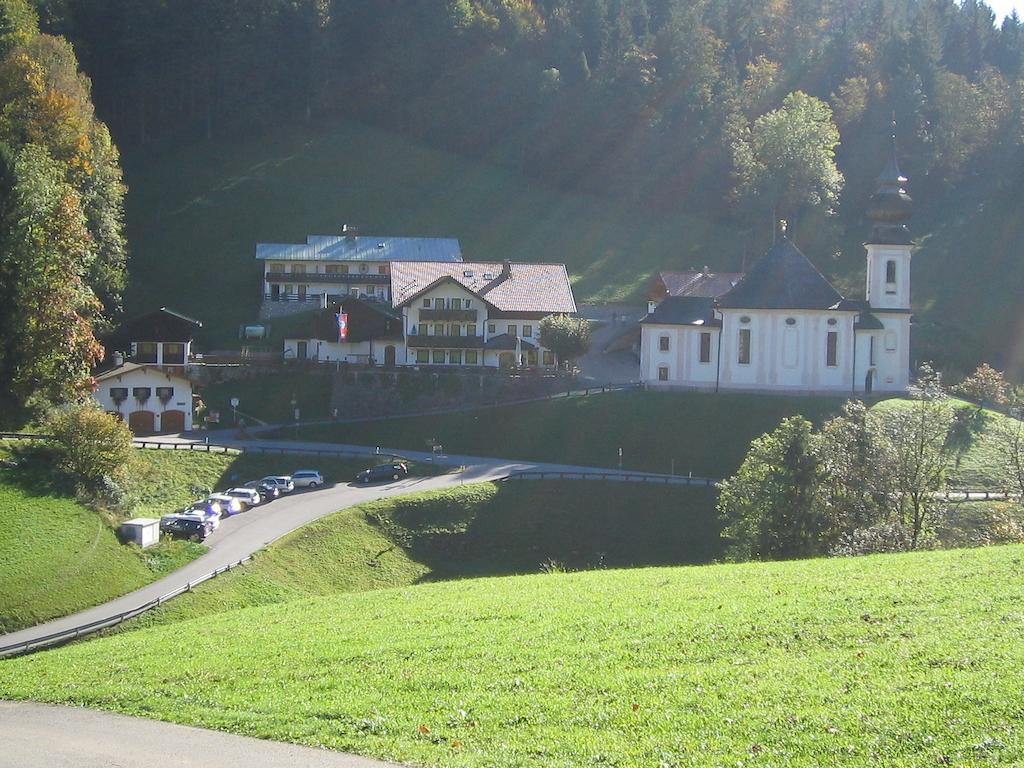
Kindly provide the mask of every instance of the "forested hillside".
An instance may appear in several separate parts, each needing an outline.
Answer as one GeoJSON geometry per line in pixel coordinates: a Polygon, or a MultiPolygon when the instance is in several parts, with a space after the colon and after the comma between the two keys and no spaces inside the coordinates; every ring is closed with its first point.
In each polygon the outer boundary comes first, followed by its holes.
{"type": "Polygon", "coordinates": [[[39,22],[28,0],[0,0],[0,424],[17,420],[23,406],[65,400],[89,389],[91,367],[103,357],[97,337],[119,308],[125,280],[125,245],[122,232],[122,184],[118,153],[105,126],[94,114],[88,79],[80,73],[73,49],[64,38],[39,33],[39,22]]]}
{"type": "Polygon", "coordinates": [[[398,132],[420,143],[505,168],[552,189],[598,195],[615,211],[686,212],[730,230],[729,253],[708,252],[702,262],[730,266],[764,249],[778,213],[796,221],[795,237],[816,262],[855,296],[862,262],[863,208],[884,158],[893,115],[898,123],[900,157],[918,207],[913,232],[924,239],[917,298],[923,324],[919,354],[967,365],[980,356],[1013,366],[1014,344],[989,333],[1018,320],[1008,308],[1022,281],[1018,196],[1024,191],[1022,105],[1024,29],[1015,15],[997,25],[991,10],[975,0],[791,0],[775,3],[729,0],[448,0],[444,2],[353,0],[151,0],[38,0],[47,27],[72,39],[93,82],[98,108],[121,142],[148,157],[166,148],[300,124],[323,131],[346,117],[398,132]],[[766,119],[798,91],[814,98],[813,119],[836,130],[837,143],[826,139],[817,158],[839,165],[821,189],[805,189],[784,204],[751,160],[766,119]]]}

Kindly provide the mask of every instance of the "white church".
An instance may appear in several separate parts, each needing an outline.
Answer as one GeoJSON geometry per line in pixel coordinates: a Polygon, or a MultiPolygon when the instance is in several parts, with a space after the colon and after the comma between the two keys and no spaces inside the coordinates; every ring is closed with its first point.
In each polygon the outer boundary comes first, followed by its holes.
{"type": "Polygon", "coordinates": [[[641,322],[640,366],[642,380],[647,387],[731,391],[820,394],[901,392],[907,389],[910,375],[911,275],[911,242],[906,225],[913,207],[896,161],[894,142],[892,155],[878,180],[877,192],[870,199],[867,214],[873,225],[867,251],[866,300],[845,299],[795,245],[784,237],[736,280],[682,280],[672,283],[661,302],[650,301],[648,314],[641,322]],[[716,286],[714,290],[690,290],[690,286],[716,286]]]}

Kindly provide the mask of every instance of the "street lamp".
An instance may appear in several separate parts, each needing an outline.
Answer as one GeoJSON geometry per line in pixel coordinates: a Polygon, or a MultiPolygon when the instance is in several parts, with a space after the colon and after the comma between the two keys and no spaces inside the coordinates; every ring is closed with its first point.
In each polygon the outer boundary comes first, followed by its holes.
{"type": "Polygon", "coordinates": [[[300,411],[296,397],[294,395],[291,401],[291,405],[293,410],[294,421],[295,439],[298,439],[300,415],[300,411]]]}
{"type": "Polygon", "coordinates": [[[240,403],[240,399],[237,397],[233,397],[230,399],[230,403],[233,410],[233,418],[234,424],[237,428],[238,422],[238,415],[237,408],[240,403]]]}

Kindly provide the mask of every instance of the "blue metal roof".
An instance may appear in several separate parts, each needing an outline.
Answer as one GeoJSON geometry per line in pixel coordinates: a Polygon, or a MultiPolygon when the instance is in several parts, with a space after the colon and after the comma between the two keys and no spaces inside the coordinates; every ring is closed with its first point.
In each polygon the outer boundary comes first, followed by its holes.
{"type": "Polygon", "coordinates": [[[349,237],[342,235],[310,235],[305,244],[287,244],[261,243],[256,245],[256,258],[262,260],[345,261],[390,261],[462,262],[461,248],[458,239],[449,238],[365,236],[349,237]]]}

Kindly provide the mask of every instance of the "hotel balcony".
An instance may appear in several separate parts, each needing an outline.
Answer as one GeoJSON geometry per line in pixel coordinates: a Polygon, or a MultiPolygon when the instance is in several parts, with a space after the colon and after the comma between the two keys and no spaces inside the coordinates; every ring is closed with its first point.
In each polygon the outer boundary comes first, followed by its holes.
{"type": "Polygon", "coordinates": [[[347,273],[301,273],[291,272],[287,273],[269,272],[264,275],[266,281],[270,283],[310,284],[315,283],[350,284],[390,284],[390,275],[383,274],[351,272],[347,273]]]}
{"type": "Polygon", "coordinates": [[[478,310],[474,309],[433,309],[421,308],[419,311],[419,322],[438,321],[476,322],[478,318],[478,310]]]}
{"type": "Polygon", "coordinates": [[[485,339],[481,336],[416,335],[408,335],[406,345],[410,348],[438,348],[451,349],[474,348],[483,348],[485,339]]]}

